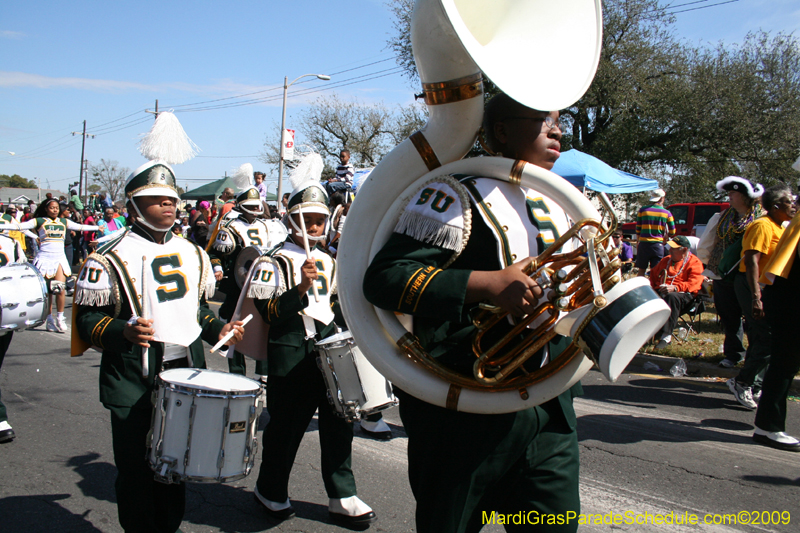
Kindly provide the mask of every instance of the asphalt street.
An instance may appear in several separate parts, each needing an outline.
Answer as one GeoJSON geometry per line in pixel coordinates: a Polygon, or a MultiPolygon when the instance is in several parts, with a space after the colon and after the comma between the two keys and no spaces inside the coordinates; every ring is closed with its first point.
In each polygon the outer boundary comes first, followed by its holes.
{"type": "MultiPolygon", "coordinates": [[[[634,365],[615,385],[607,382],[597,371],[584,377],[585,396],[575,401],[580,426],[582,511],[597,521],[659,515],[697,515],[701,523],[690,531],[799,531],[800,515],[800,454],[777,451],[751,443],[754,413],[738,405],[720,378],[673,378],[666,372],[646,374],[634,365]],[[780,516],[774,512],[789,512],[789,524],[741,524],[742,519],[752,522],[757,510],[759,521],[780,516]],[[703,517],[717,514],[736,515],[737,524],[703,525],[703,517]]],[[[46,332],[43,327],[15,334],[0,374],[0,389],[18,439],[0,448],[0,532],[120,532],[116,514],[109,416],[98,400],[99,353],[91,351],[79,358],[70,358],[68,335],[46,332]]],[[[252,493],[256,473],[230,484],[189,484],[187,509],[182,529],[186,533],[283,531],[314,533],[344,531],[327,522],[327,503],[319,470],[319,449],[314,419],[303,442],[294,467],[290,492],[298,517],[283,523],[271,522],[254,503],[252,493]]],[[[406,439],[396,408],[384,413],[396,437],[387,443],[366,438],[356,424],[353,465],[360,497],[374,508],[380,519],[370,531],[415,532],[413,516],[414,502],[406,477],[406,439]]],[[[649,524],[592,524],[581,527],[580,531],[671,531],[677,526],[649,524]]],[[[800,411],[796,403],[789,402],[788,433],[800,436],[800,411]]],[[[224,359],[209,354],[209,367],[221,370],[226,368],[224,359]]],[[[488,533],[504,531],[498,524],[483,528],[488,533]]],[[[268,419],[264,412],[259,423],[263,429],[268,419]]]]}

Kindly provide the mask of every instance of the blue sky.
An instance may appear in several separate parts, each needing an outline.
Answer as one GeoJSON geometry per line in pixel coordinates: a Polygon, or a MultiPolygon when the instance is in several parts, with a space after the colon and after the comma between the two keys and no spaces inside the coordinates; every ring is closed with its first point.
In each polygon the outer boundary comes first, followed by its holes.
{"type": "MultiPolygon", "coordinates": [[[[208,0],[112,2],[77,0],[70,2],[28,0],[5,4],[0,22],[0,174],[17,174],[63,190],[77,179],[80,162],[80,136],[70,136],[87,121],[87,132],[99,134],[86,142],[86,157],[91,163],[110,158],[133,170],[145,161],[136,148],[138,137],[149,129],[153,117],[143,112],[154,107],[157,98],[161,109],[193,109],[269,97],[273,99],[252,104],[177,114],[189,136],[202,150],[199,157],[175,168],[180,185],[193,189],[247,162],[275,176],[258,158],[268,131],[279,128],[283,77],[291,79],[306,73],[333,74],[331,82],[315,80],[291,86],[286,126],[292,128],[292,117],[319,96],[332,94],[391,105],[411,103],[414,89],[398,71],[385,42],[392,32],[390,13],[382,0],[316,0],[213,2],[208,0]],[[320,92],[303,95],[292,92],[317,88],[320,92]],[[201,105],[186,105],[224,98],[228,99],[201,105]],[[256,92],[252,97],[230,98],[256,92]]],[[[726,0],[671,0],[674,11],[710,6],[677,14],[676,34],[692,43],[739,43],[749,31],[796,32],[800,27],[800,0],[738,0],[711,7],[726,0]]]]}

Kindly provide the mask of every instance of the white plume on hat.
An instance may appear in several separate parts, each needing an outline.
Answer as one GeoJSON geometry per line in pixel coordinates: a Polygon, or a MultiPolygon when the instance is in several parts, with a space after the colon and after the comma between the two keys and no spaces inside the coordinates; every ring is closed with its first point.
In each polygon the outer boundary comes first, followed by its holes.
{"type": "Polygon", "coordinates": [[[139,149],[141,154],[149,160],[159,160],[171,164],[180,164],[193,158],[200,150],[194,142],[187,135],[174,113],[170,112],[159,112],[155,121],[149,132],[140,140],[139,149]]]}
{"type": "Polygon", "coordinates": [[[300,162],[290,174],[289,179],[293,189],[292,196],[302,185],[304,189],[308,182],[315,182],[319,184],[324,167],[324,163],[320,154],[312,150],[300,156],[300,162]]]}
{"type": "Polygon", "coordinates": [[[253,166],[249,163],[245,163],[233,171],[231,179],[235,188],[235,195],[245,191],[251,187],[255,187],[253,176],[253,166]]]}
{"type": "Polygon", "coordinates": [[[728,176],[716,183],[716,188],[721,192],[728,192],[725,187],[732,184],[739,184],[744,187],[749,198],[759,198],[763,195],[764,189],[760,184],[755,184],[744,178],[736,176],[728,176]]]}

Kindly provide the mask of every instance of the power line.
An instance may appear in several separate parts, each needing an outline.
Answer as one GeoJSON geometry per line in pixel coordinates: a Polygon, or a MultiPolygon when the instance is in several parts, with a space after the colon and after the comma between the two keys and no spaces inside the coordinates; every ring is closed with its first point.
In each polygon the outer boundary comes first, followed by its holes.
{"type": "MultiPolygon", "coordinates": [[[[351,78],[337,82],[317,85],[313,88],[294,92],[291,96],[300,96],[317,92],[327,91],[353,84],[380,78],[399,73],[403,71],[403,67],[393,67],[391,68],[351,78]]],[[[275,101],[282,99],[282,94],[273,96],[225,104],[188,109],[176,110],[176,112],[195,112],[222,109],[275,101]]]]}
{"type": "Polygon", "coordinates": [[[727,4],[739,2],[741,0],[729,0],[713,4],[696,7],[682,10],[674,11],[667,14],[671,14],[670,15],[698,10],[727,4]]]}
{"type": "MultiPolygon", "coordinates": [[[[238,95],[193,103],[189,104],[184,104],[165,106],[163,107],[174,109],[201,105],[234,99],[281,90],[283,85],[277,85],[277,86],[266,89],[238,95]]],[[[330,74],[331,76],[345,73],[388,61],[395,60],[392,56],[391,58],[376,61],[348,69],[343,70],[330,74]]],[[[298,85],[309,82],[314,80],[305,80],[298,82],[298,85]]]]}

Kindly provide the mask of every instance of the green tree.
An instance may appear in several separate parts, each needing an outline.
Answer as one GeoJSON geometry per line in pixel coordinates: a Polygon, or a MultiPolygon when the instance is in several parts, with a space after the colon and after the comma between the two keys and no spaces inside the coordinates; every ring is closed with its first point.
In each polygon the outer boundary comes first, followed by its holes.
{"type": "Polygon", "coordinates": [[[22,177],[16,174],[10,176],[4,174],[0,174],[0,187],[25,188],[38,188],[35,182],[22,177]]]}
{"type": "MultiPolygon", "coordinates": [[[[790,168],[800,145],[800,44],[792,35],[752,33],[738,46],[691,47],[675,38],[673,27],[674,17],[656,0],[607,0],[603,2],[604,27],[603,46],[598,70],[590,89],[576,104],[561,111],[568,125],[562,140],[562,149],[575,148],[591,154],[617,168],[660,180],[667,191],[669,201],[690,201],[711,200],[718,196],[713,184],[726,175],[739,175],[767,185],[780,181],[795,183],[798,175],[790,168]]],[[[410,42],[411,0],[395,0],[388,5],[394,16],[396,33],[388,42],[395,52],[398,64],[406,68],[410,78],[416,80],[410,42]]],[[[495,91],[488,83],[487,96],[495,91]]]]}

